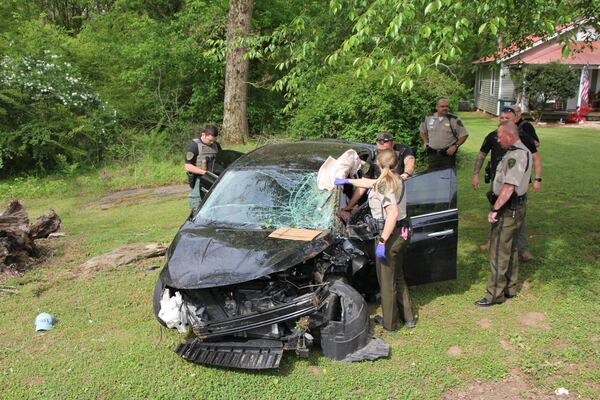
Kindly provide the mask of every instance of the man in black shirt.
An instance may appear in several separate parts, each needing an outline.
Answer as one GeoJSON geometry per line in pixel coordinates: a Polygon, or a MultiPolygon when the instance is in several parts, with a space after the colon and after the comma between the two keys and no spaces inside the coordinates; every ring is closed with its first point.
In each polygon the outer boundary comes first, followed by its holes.
{"type": "MultiPolygon", "coordinates": [[[[377,133],[376,142],[377,153],[386,149],[393,149],[396,153],[398,159],[398,163],[395,171],[400,175],[401,179],[406,180],[413,175],[415,167],[415,157],[411,148],[403,144],[395,143],[392,135],[388,130],[377,133]]],[[[352,196],[347,206],[344,210],[349,211],[354,207],[366,192],[366,189],[357,187],[354,191],[352,196]]],[[[375,167],[373,178],[379,177],[380,173],[379,169],[375,167]]]]}
{"type": "Polygon", "coordinates": [[[198,209],[201,201],[201,187],[200,176],[204,175],[207,171],[212,171],[217,153],[221,150],[221,146],[216,142],[218,134],[217,126],[209,125],[200,132],[199,137],[194,139],[189,143],[185,158],[184,168],[188,175],[188,181],[192,190],[188,197],[190,208],[194,211],[198,209]]]}

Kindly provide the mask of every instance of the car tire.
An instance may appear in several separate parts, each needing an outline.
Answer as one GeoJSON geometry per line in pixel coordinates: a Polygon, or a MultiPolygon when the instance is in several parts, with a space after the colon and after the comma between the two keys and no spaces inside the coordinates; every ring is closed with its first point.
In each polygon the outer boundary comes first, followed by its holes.
{"type": "Polygon", "coordinates": [[[160,319],[158,315],[160,311],[161,307],[160,302],[164,291],[166,286],[161,279],[158,279],[154,289],[153,298],[153,309],[155,317],[161,325],[166,327],[166,324],[160,319]]]}

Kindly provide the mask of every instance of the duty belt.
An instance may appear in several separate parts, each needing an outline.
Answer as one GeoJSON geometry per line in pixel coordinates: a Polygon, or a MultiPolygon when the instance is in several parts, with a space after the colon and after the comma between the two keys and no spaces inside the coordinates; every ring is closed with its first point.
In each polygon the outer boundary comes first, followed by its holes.
{"type": "Polygon", "coordinates": [[[429,155],[444,155],[449,156],[447,153],[448,146],[447,148],[439,149],[434,149],[430,147],[428,147],[426,153],[429,155]]]}

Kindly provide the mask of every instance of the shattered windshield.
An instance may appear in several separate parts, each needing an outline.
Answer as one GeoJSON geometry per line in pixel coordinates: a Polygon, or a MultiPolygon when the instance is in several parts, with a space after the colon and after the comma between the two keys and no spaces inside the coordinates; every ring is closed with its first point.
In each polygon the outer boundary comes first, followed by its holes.
{"type": "Polygon", "coordinates": [[[203,205],[198,214],[196,220],[204,220],[221,223],[259,226],[265,228],[292,227],[297,228],[330,229],[333,223],[334,209],[333,192],[329,192],[318,189],[316,183],[317,172],[296,170],[266,169],[264,170],[231,170],[226,173],[203,205]]]}

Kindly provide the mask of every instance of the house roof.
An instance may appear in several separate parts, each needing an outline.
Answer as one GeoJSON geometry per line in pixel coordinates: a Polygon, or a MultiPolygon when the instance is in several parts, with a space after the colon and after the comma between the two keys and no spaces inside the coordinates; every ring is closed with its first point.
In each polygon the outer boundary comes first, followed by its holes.
{"type": "Polygon", "coordinates": [[[544,64],[552,62],[560,62],[564,64],[600,64],[600,42],[581,42],[569,43],[571,51],[567,58],[562,58],[562,50],[563,44],[558,43],[557,37],[567,32],[579,27],[582,21],[578,23],[570,23],[555,28],[555,33],[551,35],[540,36],[532,35],[528,36],[524,41],[531,44],[525,48],[519,47],[517,43],[513,43],[492,56],[484,57],[473,62],[473,64],[482,64],[494,62],[512,64],[522,63],[529,64],[544,64]]]}
{"type": "Polygon", "coordinates": [[[528,64],[545,64],[553,62],[559,62],[563,64],[576,65],[583,65],[587,64],[596,65],[600,65],[600,41],[586,43],[578,42],[569,46],[571,50],[569,56],[564,59],[562,55],[562,44],[555,43],[543,48],[540,46],[539,50],[535,48],[523,53],[517,55],[505,61],[509,65],[521,63],[528,64]]]}

